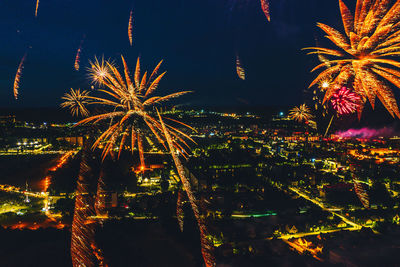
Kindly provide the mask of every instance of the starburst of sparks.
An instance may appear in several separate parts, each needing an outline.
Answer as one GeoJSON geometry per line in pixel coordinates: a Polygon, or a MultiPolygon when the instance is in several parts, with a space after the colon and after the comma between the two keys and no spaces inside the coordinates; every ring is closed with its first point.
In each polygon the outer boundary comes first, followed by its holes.
{"type": "MultiPolygon", "coordinates": [[[[326,67],[311,84],[310,87],[329,76],[334,77],[333,83],[338,86],[351,86],[362,99],[363,106],[368,98],[373,108],[377,96],[392,116],[396,116],[400,118],[400,114],[396,100],[390,84],[400,88],[400,63],[392,58],[400,55],[400,0],[392,5],[390,0],[357,0],[354,17],[342,0],[338,0],[345,31],[343,34],[327,25],[321,23],[317,24],[327,35],[326,37],[336,45],[338,49],[331,49],[320,47],[314,47],[304,48],[314,50],[308,54],[326,55],[330,57],[336,57],[315,67],[312,71],[326,67]]],[[[335,87],[327,87],[324,102],[331,98],[335,91],[335,87]]],[[[358,111],[362,112],[362,107],[358,111]]]]}
{"type": "MultiPolygon", "coordinates": [[[[151,113],[155,106],[176,97],[189,93],[189,91],[184,91],[175,93],[165,96],[152,96],[166,72],[158,74],[162,61],[157,66],[148,78],[147,72],[140,78],[140,58],[138,58],[134,74],[132,79],[125,58],[122,56],[123,72],[121,72],[112,64],[108,61],[100,60],[91,61],[90,75],[95,83],[101,85],[101,88],[96,90],[96,96],[86,95],[79,99],[80,104],[72,104],[70,99],[67,97],[64,107],[95,105],[102,108],[99,114],[91,115],[77,123],[77,125],[85,125],[87,124],[96,125],[102,122],[107,123],[108,127],[97,139],[93,144],[93,148],[103,147],[103,161],[107,155],[114,155],[115,146],[118,146],[118,158],[123,149],[129,146],[132,154],[136,145],[139,152],[140,160],[143,167],[144,165],[144,150],[143,143],[150,137],[149,133],[161,144],[165,147],[162,132],[162,128],[160,123],[156,118],[152,117],[151,113]]],[[[167,125],[169,132],[174,139],[173,144],[181,153],[185,158],[189,155],[188,151],[189,147],[185,139],[194,142],[187,134],[180,130],[169,125],[167,125]]],[[[189,126],[180,122],[170,118],[165,118],[173,122],[193,129],[189,126]]]]}
{"type": "Polygon", "coordinates": [[[289,111],[289,118],[296,121],[301,122],[307,122],[313,118],[313,116],[311,113],[310,107],[309,109],[306,104],[303,104],[298,107],[295,107],[289,111]]]}
{"type": "Polygon", "coordinates": [[[331,100],[330,99],[333,108],[339,115],[350,114],[355,112],[358,108],[360,106],[361,100],[360,96],[356,93],[351,91],[345,87],[343,87],[339,89],[332,95],[331,100]]]}
{"type": "Polygon", "coordinates": [[[326,90],[332,85],[332,81],[330,77],[328,77],[324,79],[320,81],[319,81],[318,85],[320,89],[325,91],[326,90]]]}
{"type": "Polygon", "coordinates": [[[27,54],[25,52],[25,54],[21,60],[17,70],[16,75],[14,80],[14,84],[13,89],[14,97],[16,100],[18,99],[20,84],[21,79],[25,61],[26,59],[27,54]]]}
{"type": "Polygon", "coordinates": [[[109,73],[109,65],[113,66],[113,63],[109,61],[106,61],[103,56],[100,60],[96,57],[95,57],[94,61],[89,61],[90,65],[90,68],[88,69],[89,73],[89,79],[96,85],[102,85],[104,80],[109,73]]]}
{"type": "Polygon", "coordinates": [[[88,98],[89,94],[89,91],[77,89],[77,90],[72,89],[71,88],[70,93],[65,93],[65,94],[62,98],[64,101],[61,105],[62,108],[66,108],[70,109],[72,115],[75,116],[83,116],[85,117],[89,115],[89,110],[85,107],[91,102],[88,98]]]}

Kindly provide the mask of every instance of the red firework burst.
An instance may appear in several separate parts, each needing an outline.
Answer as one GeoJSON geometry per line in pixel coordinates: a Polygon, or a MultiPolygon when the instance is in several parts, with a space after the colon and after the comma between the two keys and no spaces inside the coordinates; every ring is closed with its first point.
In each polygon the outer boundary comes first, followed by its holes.
{"type": "Polygon", "coordinates": [[[361,103],[361,99],[359,95],[345,87],[341,87],[343,88],[339,89],[332,95],[331,102],[333,109],[340,115],[354,113],[357,109],[361,103]]]}

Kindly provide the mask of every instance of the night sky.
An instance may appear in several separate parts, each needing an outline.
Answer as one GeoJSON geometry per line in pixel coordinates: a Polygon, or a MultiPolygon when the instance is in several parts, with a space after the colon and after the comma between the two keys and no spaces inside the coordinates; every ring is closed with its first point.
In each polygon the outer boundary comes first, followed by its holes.
{"type": "Polygon", "coordinates": [[[126,57],[131,68],[135,65],[137,55],[141,56],[143,70],[152,70],[159,60],[164,59],[163,70],[169,71],[161,83],[159,93],[163,94],[180,90],[192,90],[196,92],[179,100],[180,103],[205,106],[236,105],[263,106],[290,106],[304,102],[304,90],[312,80],[309,70],[318,63],[317,58],[306,54],[301,48],[315,45],[315,37],[319,37],[321,44],[327,44],[322,33],[316,26],[317,21],[342,29],[337,0],[270,0],[272,22],[268,23],[261,9],[259,0],[87,0],[41,0],[38,18],[34,18],[35,0],[2,0],[0,6],[0,28],[2,39],[0,43],[0,107],[49,107],[59,105],[61,96],[71,88],[89,88],[86,69],[89,60],[96,55],[114,59],[120,65],[120,53],[126,57]],[[27,50],[28,55],[22,77],[19,101],[13,100],[12,87],[18,63],[27,50]],[[235,53],[240,55],[248,79],[244,82],[237,78],[235,68],[235,53]],[[129,16],[132,7],[134,11],[134,46],[130,47],[127,32],[129,16]],[[81,59],[81,69],[78,73],[73,69],[76,52],[84,35],[85,37],[81,59]]]}

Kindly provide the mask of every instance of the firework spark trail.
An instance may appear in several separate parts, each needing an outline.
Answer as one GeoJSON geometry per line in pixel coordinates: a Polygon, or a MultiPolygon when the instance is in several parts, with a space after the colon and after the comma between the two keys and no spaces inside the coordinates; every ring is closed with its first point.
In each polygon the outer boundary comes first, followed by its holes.
{"type": "MultiPolygon", "coordinates": [[[[373,109],[377,97],[392,116],[400,117],[400,113],[394,93],[390,88],[390,84],[400,88],[400,63],[392,58],[400,55],[400,1],[395,2],[387,0],[383,1],[357,0],[356,11],[354,17],[342,0],[338,0],[345,32],[345,35],[323,23],[317,24],[327,35],[330,40],[336,45],[337,49],[329,49],[321,47],[310,47],[305,49],[314,50],[307,54],[322,54],[331,57],[337,57],[315,67],[312,72],[327,66],[311,84],[310,87],[329,75],[334,78],[334,84],[338,86],[351,86],[362,99],[362,104],[358,110],[360,117],[364,105],[368,99],[373,109]]],[[[326,91],[324,102],[330,99],[335,91],[335,87],[328,87],[326,91]]]]}
{"type": "Polygon", "coordinates": [[[39,0],[37,0],[36,3],[35,13],[35,17],[39,16],[38,15],[39,4],[39,0]]]}
{"type": "Polygon", "coordinates": [[[334,114],[331,118],[327,128],[325,132],[324,137],[326,137],[332,124],[334,118],[334,114]]]}
{"type": "Polygon", "coordinates": [[[133,44],[133,19],[134,21],[133,14],[133,10],[131,10],[130,15],[128,27],[128,35],[131,47],[133,44]]]}
{"type": "Polygon", "coordinates": [[[97,186],[97,190],[94,207],[95,207],[96,215],[98,216],[102,216],[106,215],[105,202],[105,195],[106,191],[105,178],[106,172],[103,164],[102,169],[101,167],[100,174],[98,180],[97,186]]]}
{"type": "Polygon", "coordinates": [[[243,69],[242,64],[240,59],[238,55],[236,55],[236,68],[237,74],[240,79],[245,80],[246,76],[244,68],[243,69]]]}
{"type": "Polygon", "coordinates": [[[22,71],[24,67],[24,64],[26,59],[27,53],[25,53],[25,54],[21,60],[19,66],[17,70],[16,76],[15,76],[13,89],[14,97],[16,100],[18,99],[20,84],[21,79],[22,75],[22,71]]]}
{"type": "Polygon", "coordinates": [[[269,22],[271,21],[270,15],[270,11],[269,2],[268,0],[260,0],[261,2],[261,6],[264,13],[266,17],[269,22]]]}
{"type": "Polygon", "coordinates": [[[183,191],[181,190],[179,190],[177,196],[176,214],[180,229],[181,232],[183,232],[184,220],[184,213],[183,209],[184,197],[185,197],[183,191]]]}
{"type": "Polygon", "coordinates": [[[96,257],[91,246],[94,242],[95,232],[93,223],[88,223],[88,218],[95,215],[94,204],[94,200],[91,194],[91,181],[94,177],[93,170],[90,163],[91,155],[89,147],[87,145],[83,151],[77,185],[74,216],[73,219],[71,234],[71,251],[72,263],[74,267],[79,267],[83,266],[88,267],[94,267],[95,265],[96,257]]]}
{"type": "Polygon", "coordinates": [[[78,48],[75,59],[74,66],[74,67],[76,71],[79,71],[80,67],[80,61],[82,49],[83,48],[83,44],[84,40],[82,39],[78,48]]]}
{"type": "Polygon", "coordinates": [[[198,208],[197,200],[194,195],[190,182],[186,176],[185,171],[179,159],[177,152],[170,135],[160,115],[157,110],[160,123],[161,123],[164,135],[167,142],[177,170],[179,176],[182,182],[184,189],[187,194],[190,203],[199,227],[200,232],[201,248],[206,267],[212,267],[216,266],[216,262],[214,254],[214,248],[212,242],[208,239],[209,234],[204,221],[204,216],[200,215],[199,206],[198,208]]]}

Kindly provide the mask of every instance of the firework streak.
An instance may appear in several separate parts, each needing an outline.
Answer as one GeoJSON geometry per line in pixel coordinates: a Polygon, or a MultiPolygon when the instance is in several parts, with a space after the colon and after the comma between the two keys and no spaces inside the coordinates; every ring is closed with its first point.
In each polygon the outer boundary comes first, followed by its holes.
{"type": "Polygon", "coordinates": [[[39,0],[37,0],[36,4],[35,13],[35,17],[39,16],[38,15],[39,4],[39,0]]]}
{"type": "Polygon", "coordinates": [[[78,49],[76,55],[74,65],[75,70],[78,71],[79,71],[80,67],[80,60],[83,44],[83,38],[82,41],[81,41],[78,49]]]}
{"type": "Polygon", "coordinates": [[[17,101],[18,98],[20,85],[20,81],[22,76],[22,71],[24,67],[24,63],[26,59],[27,54],[25,52],[25,54],[21,60],[15,77],[13,89],[14,97],[17,101]]]}
{"type": "Polygon", "coordinates": [[[193,211],[199,227],[200,232],[201,248],[206,267],[212,267],[216,266],[216,261],[214,255],[214,248],[211,242],[208,237],[209,236],[208,231],[205,224],[204,217],[200,213],[196,198],[193,193],[191,185],[186,175],[183,167],[179,159],[175,146],[174,146],[170,135],[159,113],[158,112],[159,119],[163,129],[163,132],[167,141],[168,145],[180,178],[182,182],[183,187],[186,192],[193,211]]]}
{"type": "Polygon", "coordinates": [[[268,21],[270,22],[271,18],[270,20],[270,12],[269,1],[267,0],[260,0],[261,2],[261,7],[268,21]]]}
{"type": "Polygon", "coordinates": [[[128,27],[128,35],[131,47],[133,44],[133,10],[131,10],[130,15],[128,27]]]}
{"type": "Polygon", "coordinates": [[[181,232],[183,232],[184,220],[184,213],[183,208],[184,198],[185,198],[184,194],[182,190],[179,190],[177,196],[177,206],[176,204],[177,211],[176,209],[177,214],[176,214],[179,225],[181,232]]]}
{"type": "Polygon", "coordinates": [[[77,185],[74,216],[73,219],[71,235],[71,251],[72,263],[74,267],[79,267],[83,266],[88,267],[94,267],[95,265],[96,257],[93,251],[94,235],[95,237],[94,223],[89,223],[88,218],[95,215],[94,204],[94,200],[91,193],[91,183],[93,178],[94,178],[92,166],[90,166],[90,160],[91,154],[89,148],[84,148],[80,168],[77,185]]]}
{"type": "Polygon", "coordinates": [[[246,76],[245,78],[245,71],[243,67],[242,66],[241,61],[238,55],[236,57],[236,68],[237,74],[240,79],[245,80],[246,76]]]}

